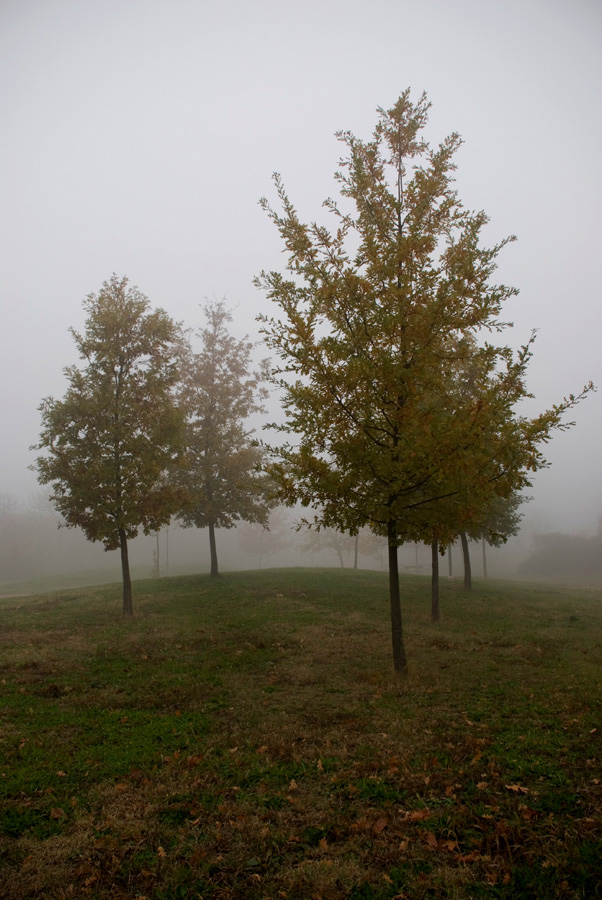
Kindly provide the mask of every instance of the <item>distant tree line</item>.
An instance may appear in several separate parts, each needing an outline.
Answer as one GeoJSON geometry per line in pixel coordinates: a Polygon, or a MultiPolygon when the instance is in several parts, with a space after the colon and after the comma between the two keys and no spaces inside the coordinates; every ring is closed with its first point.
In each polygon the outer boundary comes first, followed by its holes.
{"type": "Polygon", "coordinates": [[[556,533],[549,533],[534,536],[530,554],[518,567],[519,574],[529,577],[546,577],[559,579],[600,581],[602,577],[602,528],[599,528],[597,534],[589,537],[556,533]]]}

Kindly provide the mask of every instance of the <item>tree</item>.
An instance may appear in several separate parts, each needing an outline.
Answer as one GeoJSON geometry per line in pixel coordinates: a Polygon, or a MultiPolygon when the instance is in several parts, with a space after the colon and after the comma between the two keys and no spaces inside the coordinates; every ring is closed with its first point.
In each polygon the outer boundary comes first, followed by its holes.
{"type": "Polygon", "coordinates": [[[302,531],[300,549],[303,554],[312,553],[335,552],[341,568],[345,568],[344,556],[355,552],[357,534],[353,536],[340,532],[333,528],[326,528],[318,530],[314,528],[307,528],[302,531]]]}
{"type": "Polygon", "coordinates": [[[264,556],[281,553],[291,548],[290,532],[294,528],[283,507],[277,507],[270,510],[269,519],[265,525],[258,522],[246,522],[236,528],[240,547],[244,552],[257,558],[258,568],[262,568],[264,556]]]}
{"type": "Polygon", "coordinates": [[[473,523],[459,532],[463,556],[464,576],[464,590],[472,590],[472,575],[469,546],[469,540],[481,540],[483,559],[483,575],[487,577],[486,555],[485,544],[498,547],[507,541],[509,537],[518,534],[523,516],[518,510],[522,502],[528,502],[530,498],[522,496],[518,491],[514,491],[508,496],[501,496],[493,494],[480,515],[473,514],[473,523]]]}
{"type": "MultiPolygon", "coordinates": [[[[430,108],[424,94],[415,105],[406,90],[390,110],[381,110],[372,140],[365,142],[346,131],[338,134],[347,151],[337,175],[342,205],[328,199],[324,206],[335,217],[336,229],[302,222],[278,175],[274,175],[281,211],[261,201],[280,233],[288,253],[288,278],[277,272],[262,272],[256,283],[278,307],[278,317],[261,316],[263,335],[281,361],[272,376],[283,392],[286,420],[278,429],[294,439],[274,449],[269,471],[279,485],[280,500],[310,506],[320,524],[354,532],[364,523],[387,537],[393,664],[399,672],[406,667],[401,613],[397,546],[407,540],[445,541],[453,526],[440,505],[461,494],[457,473],[471,474],[474,509],[494,483],[502,495],[529,482],[526,474],[547,464],[539,447],[561,423],[562,416],[579,398],[571,397],[532,420],[515,415],[514,404],[527,395],[524,378],[531,351],[531,341],[515,356],[509,347],[496,347],[481,337],[504,329],[498,317],[504,302],[517,290],[490,282],[499,252],[512,237],[486,249],[479,244],[486,214],[464,210],[453,188],[454,155],[461,141],[454,133],[432,151],[421,136],[430,108]],[[475,389],[461,395],[451,371],[457,359],[475,381],[475,389]]],[[[470,505],[461,503],[462,517],[471,521],[470,505]]]]}
{"type": "Polygon", "coordinates": [[[133,613],[127,542],[141,530],[148,535],[167,523],[182,503],[181,491],[164,477],[167,469],[172,466],[182,446],[183,420],[172,393],[177,380],[181,340],[180,329],[162,309],[151,311],[149,301],[136,287],[128,287],[128,278],[115,275],[104,282],[98,294],[90,294],[82,304],[88,316],[83,335],[70,329],[84,367],[70,366],[64,370],[70,387],[61,401],[48,396],[41,404],[42,429],[39,443],[32,448],[46,453],[35,460],[39,483],[52,485],[51,500],[68,527],[81,527],[89,541],[102,541],[106,550],[120,549],[123,580],[123,613],[130,617],[133,613]]]}
{"type": "Polygon", "coordinates": [[[267,523],[272,502],[268,498],[268,479],[260,470],[264,454],[245,422],[251,415],[263,411],[262,402],[268,394],[263,385],[267,363],[262,363],[258,371],[251,371],[251,355],[254,345],[246,339],[237,340],[227,331],[227,324],[233,319],[221,301],[207,304],[204,308],[207,325],[197,333],[203,343],[199,353],[190,353],[183,368],[180,402],[186,414],[186,466],[176,471],[176,481],[186,492],[186,499],[178,515],[184,527],[208,528],[212,576],[218,576],[218,562],[215,532],[217,528],[231,528],[239,521],[267,523]]]}

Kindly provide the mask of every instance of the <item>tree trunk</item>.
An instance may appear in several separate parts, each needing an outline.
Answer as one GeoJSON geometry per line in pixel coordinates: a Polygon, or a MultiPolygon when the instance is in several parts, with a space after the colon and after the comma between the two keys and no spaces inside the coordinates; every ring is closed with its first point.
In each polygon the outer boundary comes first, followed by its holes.
{"type": "Polygon", "coordinates": [[[431,545],[432,567],[432,583],[431,622],[439,622],[440,618],[439,593],[439,548],[438,541],[434,540],[431,545]]]}
{"type": "Polygon", "coordinates": [[[127,539],[125,531],[119,528],[120,547],[122,571],[123,589],[123,615],[129,617],[133,617],[132,592],[128,553],[127,539]]]}
{"type": "Polygon", "coordinates": [[[487,570],[486,549],[486,543],[484,533],[482,535],[482,548],[483,570],[483,575],[486,579],[488,576],[487,570]]]}
{"type": "Polygon", "coordinates": [[[472,586],[471,567],[468,544],[467,536],[465,532],[460,532],[464,564],[464,586],[465,590],[472,590],[472,586]]]}
{"type": "Polygon", "coordinates": [[[336,547],[335,551],[339,559],[340,567],[344,569],[345,568],[344,563],[344,559],[341,550],[337,548],[336,547]]]}
{"type": "Polygon", "coordinates": [[[210,558],[210,573],[211,577],[218,577],[218,562],[216,545],[215,528],[214,522],[210,521],[209,526],[210,558]]]}
{"type": "Polygon", "coordinates": [[[356,571],[358,567],[358,557],[359,537],[359,533],[355,535],[354,548],[354,565],[353,567],[356,571]]]}
{"type": "Polygon", "coordinates": [[[451,542],[448,548],[448,574],[451,579],[453,577],[452,564],[452,549],[453,545],[451,542]]]}
{"type": "Polygon", "coordinates": [[[402,617],[401,613],[397,539],[397,526],[396,521],[389,521],[387,526],[388,536],[389,589],[391,617],[391,625],[394,668],[396,672],[402,673],[407,669],[407,663],[403,638],[402,617]]]}

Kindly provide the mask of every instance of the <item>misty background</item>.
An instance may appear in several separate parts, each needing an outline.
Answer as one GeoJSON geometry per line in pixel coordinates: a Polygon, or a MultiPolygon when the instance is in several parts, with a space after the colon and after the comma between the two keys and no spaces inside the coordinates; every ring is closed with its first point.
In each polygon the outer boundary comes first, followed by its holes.
{"type": "MultiPolygon", "coordinates": [[[[336,192],[333,174],[342,151],[333,133],[342,128],[368,138],[376,122],[376,107],[390,107],[408,85],[416,98],[425,89],[433,105],[426,137],[435,144],[453,130],[466,141],[458,154],[457,188],[464,205],[490,215],[486,236],[491,244],[511,233],[519,238],[502,252],[497,279],[521,289],[504,313],[515,327],[502,338],[517,348],[539,329],[527,383],[535,397],[523,414],[533,414],[580,390],[589,379],[600,385],[602,308],[599,272],[602,122],[602,5],[596,0],[361,0],[217,1],[203,0],[108,0],[95,4],[72,0],[2,0],[0,7],[0,184],[0,300],[2,307],[0,489],[0,519],[11,519],[0,535],[0,582],[72,568],[118,570],[118,558],[74,533],[56,529],[56,517],[45,506],[31,466],[40,427],[38,405],[44,396],[62,397],[67,386],[61,370],[78,359],[68,327],[84,328],[82,300],[114,272],[128,277],[152,302],[194,330],[202,324],[202,300],[223,297],[235,313],[232,333],[257,338],[256,316],[270,304],[251,283],[260,270],[285,267],[278,233],[257,204],[260,196],[274,197],[270,175],[277,170],[303,219],[324,218],[321,201],[336,192]]],[[[541,550],[543,535],[559,531],[571,539],[574,553],[600,554],[602,414],[600,394],[591,396],[574,412],[575,428],[556,436],[545,452],[552,466],[535,477],[520,536],[489,556],[491,574],[520,572],[521,560],[541,550]]],[[[340,564],[336,550],[302,552],[289,520],[279,523],[288,543],[272,555],[244,547],[244,534],[220,534],[218,548],[222,568],[283,564],[340,564]]],[[[208,562],[206,534],[174,527],[160,537],[160,566],[198,571],[208,562]]],[[[156,538],[139,539],[131,550],[136,573],[148,575],[156,564],[156,538]]],[[[401,566],[428,566],[430,549],[410,547],[400,550],[401,566]]],[[[359,565],[379,565],[377,557],[364,554],[359,565]]],[[[480,575],[480,550],[474,547],[474,573],[480,575]]]]}

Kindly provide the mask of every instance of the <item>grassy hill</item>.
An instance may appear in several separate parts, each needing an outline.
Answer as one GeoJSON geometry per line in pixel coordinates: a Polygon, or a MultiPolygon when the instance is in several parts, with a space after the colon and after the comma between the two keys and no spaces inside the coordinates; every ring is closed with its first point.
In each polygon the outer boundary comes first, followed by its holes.
{"type": "Polygon", "coordinates": [[[401,581],[410,672],[400,681],[392,672],[386,576],[375,572],[299,569],[160,579],[135,583],[135,621],[121,621],[119,584],[0,600],[0,896],[8,899],[81,897],[180,900],[187,898],[414,900],[421,898],[593,898],[602,896],[602,592],[537,585],[477,581],[471,595],[463,593],[459,580],[442,582],[442,623],[429,623],[429,580],[407,576],[401,581]]]}

